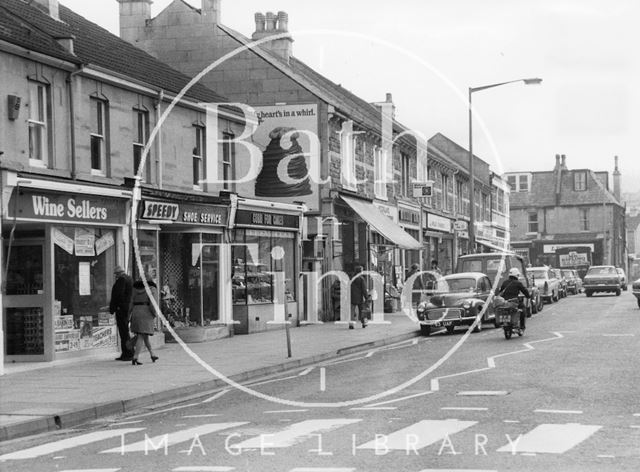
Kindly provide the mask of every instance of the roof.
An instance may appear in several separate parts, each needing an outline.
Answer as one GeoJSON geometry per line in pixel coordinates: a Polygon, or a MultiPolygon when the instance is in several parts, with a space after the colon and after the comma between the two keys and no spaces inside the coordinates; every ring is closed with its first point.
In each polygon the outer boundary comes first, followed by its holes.
{"type": "Polygon", "coordinates": [[[600,177],[592,170],[584,169],[562,170],[560,174],[557,169],[553,171],[531,172],[531,183],[529,192],[510,192],[510,208],[556,206],[596,205],[603,204],[621,204],[607,188],[607,184],[601,180],[608,174],[604,171],[600,177]],[[574,175],[580,172],[586,173],[586,190],[575,190],[574,183],[574,175]]]}
{"type": "MultiPolygon", "coordinates": [[[[370,103],[338,84],[332,81],[292,55],[287,63],[281,57],[262,47],[253,45],[250,49],[265,60],[297,82],[303,87],[326,102],[345,112],[351,118],[379,131],[381,124],[381,113],[378,107],[370,103]]],[[[253,41],[242,34],[226,26],[218,24],[220,30],[243,45],[250,45],[253,41]]],[[[402,132],[409,129],[394,119],[394,131],[402,132]]],[[[410,138],[405,135],[400,139],[405,141],[410,138]]]]}
{"type": "MultiPolygon", "coordinates": [[[[177,94],[190,82],[190,78],[96,24],[91,22],[61,4],[59,10],[60,21],[55,20],[37,6],[29,4],[22,0],[3,0],[0,4],[0,39],[19,46],[57,58],[86,66],[96,66],[163,90],[177,94]],[[67,51],[58,43],[57,38],[66,38],[74,36],[74,55],[67,51]]],[[[185,95],[192,99],[207,102],[227,102],[225,98],[200,84],[195,84],[185,95]]]]}
{"type": "MultiPolygon", "coordinates": [[[[457,163],[468,171],[469,165],[469,151],[441,133],[437,133],[428,140],[429,147],[434,147],[457,163]]],[[[491,182],[491,172],[489,168],[489,164],[474,154],[474,172],[475,180],[479,180],[489,186],[491,182]]]]}

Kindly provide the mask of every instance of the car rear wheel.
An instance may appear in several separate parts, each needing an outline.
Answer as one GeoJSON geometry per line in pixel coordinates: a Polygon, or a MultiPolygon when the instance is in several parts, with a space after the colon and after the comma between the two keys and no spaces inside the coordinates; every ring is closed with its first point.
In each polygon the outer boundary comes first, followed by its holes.
{"type": "Polygon", "coordinates": [[[538,307],[536,303],[535,304],[535,300],[531,299],[530,301],[531,313],[533,314],[537,314],[538,312],[538,307]]]}
{"type": "Polygon", "coordinates": [[[559,298],[559,292],[554,293],[556,294],[552,293],[552,301],[554,302],[558,302],[559,298]]]}
{"type": "Polygon", "coordinates": [[[542,299],[542,297],[538,297],[538,312],[539,312],[543,311],[544,303],[542,299]]]}
{"type": "Polygon", "coordinates": [[[592,296],[592,292],[587,290],[585,290],[585,293],[587,297],[591,297],[592,296]]]}
{"type": "Polygon", "coordinates": [[[638,306],[640,309],[640,298],[638,298],[637,301],[638,306]]]}
{"type": "Polygon", "coordinates": [[[620,288],[619,290],[618,288],[615,293],[617,295],[615,296],[620,296],[621,292],[620,288]]]}

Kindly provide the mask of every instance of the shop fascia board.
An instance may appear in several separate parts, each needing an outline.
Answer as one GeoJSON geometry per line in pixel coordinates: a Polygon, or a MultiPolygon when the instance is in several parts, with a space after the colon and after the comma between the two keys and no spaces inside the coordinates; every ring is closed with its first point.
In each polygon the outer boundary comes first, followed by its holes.
{"type": "Polygon", "coordinates": [[[68,193],[75,193],[108,197],[128,199],[132,197],[132,192],[128,190],[124,190],[113,188],[86,185],[42,179],[18,177],[17,173],[11,172],[7,172],[7,186],[15,187],[19,186],[25,188],[32,188],[42,190],[47,190],[68,193]]]}
{"type": "Polygon", "coordinates": [[[238,200],[238,209],[259,209],[261,210],[266,209],[277,210],[294,213],[304,213],[308,211],[307,206],[303,204],[301,205],[282,203],[250,199],[239,197],[238,200]]]}

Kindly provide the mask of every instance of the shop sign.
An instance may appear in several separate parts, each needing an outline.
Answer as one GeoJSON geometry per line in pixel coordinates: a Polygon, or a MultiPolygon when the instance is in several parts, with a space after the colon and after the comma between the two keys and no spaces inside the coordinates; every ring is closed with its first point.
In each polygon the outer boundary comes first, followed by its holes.
{"type": "Polygon", "coordinates": [[[227,222],[227,207],[199,204],[181,204],[170,202],[165,202],[150,200],[143,200],[140,218],[148,220],[171,221],[200,225],[215,226],[226,226],[227,222]]]}
{"type": "Polygon", "coordinates": [[[9,216],[27,219],[99,223],[122,224],[126,223],[126,215],[125,200],[107,198],[99,196],[75,194],[71,195],[45,191],[40,191],[36,189],[17,189],[13,192],[9,206],[9,216]]]}
{"type": "Polygon", "coordinates": [[[389,218],[395,223],[397,223],[398,216],[398,212],[396,208],[391,206],[374,202],[373,203],[381,213],[389,218]]]}
{"type": "Polygon", "coordinates": [[[569,247],[589,247],[593,253],[595,250],[595,245],[588,243],[575,243],[571,244],[547,244],[543,245],[543,253],[554,253],[558,248],[569,247]]]}
{"type": "Polygon", "coordinates": [[[278,228],[289,228],[297,230],[299,229],[299,217],[295,215],[245,210],[237,210],[235,224],[237,226],[264,226],[278,228]]]}
{"type": "Polygon", "coordinates": [[[447,218],[436,215],[427,212],[427,228],[442,231],[447,233],[451,232],[451,221],[447,218]]]}
{"type": "Polygon", "coordinates": [[[458,220],[453,222],[453,227],[455,231],[466,231],[468,228],[468,224],[466,221],[462,220],[458,220]]]}

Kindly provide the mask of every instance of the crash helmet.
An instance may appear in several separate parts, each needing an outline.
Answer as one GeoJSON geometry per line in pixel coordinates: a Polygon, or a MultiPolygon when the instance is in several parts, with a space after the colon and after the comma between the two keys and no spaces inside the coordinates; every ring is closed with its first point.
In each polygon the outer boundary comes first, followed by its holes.
{"type": "Polygon", "coordinates": [[[509,270],[509,276],[512,277],[519,278],[520,276],[520,271],[516,268],[514,267],[509,270]]]}

